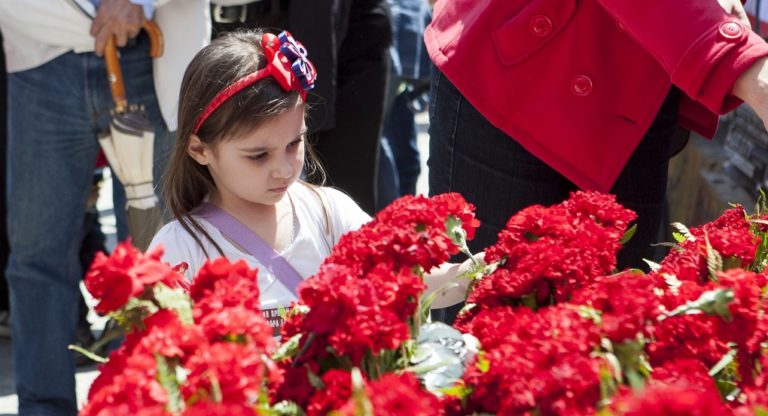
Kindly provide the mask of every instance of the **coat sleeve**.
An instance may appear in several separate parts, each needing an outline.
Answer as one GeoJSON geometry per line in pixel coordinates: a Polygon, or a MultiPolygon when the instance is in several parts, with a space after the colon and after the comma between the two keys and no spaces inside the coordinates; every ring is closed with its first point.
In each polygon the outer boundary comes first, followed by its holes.
{"type": "Polygon", "coordinates": [[[662,0],[598,0],[605,10],[617,20],[631,36],[659,62],[670,76],[671,82],[683,90],[688,96],[704,105],[708,110],[721,114],[727,112],[739,105],[741,101],[731,94],[732,87],[740,74],[761,58],[768,55],[768,46],[764,40],[727,13],[715,1],[687,0],[666,1],[662,0]]]}

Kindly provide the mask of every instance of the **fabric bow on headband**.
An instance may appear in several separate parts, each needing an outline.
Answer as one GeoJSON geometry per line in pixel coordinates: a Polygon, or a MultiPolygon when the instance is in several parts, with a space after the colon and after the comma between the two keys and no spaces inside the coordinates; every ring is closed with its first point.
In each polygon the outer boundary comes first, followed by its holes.
{"type": "Polygon", "coordinates": [[[277,36],[270,33],[263,33],[261,43],[266,59],[266,66],[236,81],[217,94],[211,102],[200,115],[193,130],[193,134],[196,134],[203,123],[220,105],[237,93],[256,82],[269,76],[276,80],[283,90],[288,91],[295,90],[299,92],[302,100],[306,101],[306,91],[311,90],[314,86],[317,75],[315,67],[307,57],[307,50],[301,43],[295,40],[289,32],[283,31],[277,36]]]}

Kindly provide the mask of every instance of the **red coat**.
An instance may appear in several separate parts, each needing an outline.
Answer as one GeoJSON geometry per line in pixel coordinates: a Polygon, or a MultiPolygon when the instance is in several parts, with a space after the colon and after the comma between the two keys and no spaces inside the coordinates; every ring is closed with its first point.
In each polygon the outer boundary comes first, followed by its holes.
{"type": "Polygon", "coordinates": [[[768,55],[768,44],[718,7],[714,0],[439,0],[435,7],[433,21],[425,33],[425,41],[433,62],[476,108],[494,125],[515,139],[529,151],[584,189],[608,191],[649,127],[673,83],[686,94],[680,108],[680,123],[709,137],[716,131],[717,115],[731,110],[741,103],[730,91],[737,77],[761,57],[768,55]]]}

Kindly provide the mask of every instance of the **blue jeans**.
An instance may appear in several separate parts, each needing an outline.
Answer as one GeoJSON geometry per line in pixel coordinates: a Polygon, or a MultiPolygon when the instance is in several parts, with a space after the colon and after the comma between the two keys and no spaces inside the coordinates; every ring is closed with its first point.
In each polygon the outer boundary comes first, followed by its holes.
{"type": "Polygon", "coordinates": [[[393,75],[390,80],[390,87],[388,91],[388,103],[386,110],[379,152],[379,166],[377,174],[377,210],[382,209],[398,197],[406,195],[415,195],[417,182],[421,169],[421,162],[419,150],[417,146],[417,135],[415,119],[415,115],[408,105],[409,95],[404,92],[397,94],[397,88],[403,80],[399,77],[393,75]]]}
{"type": "MultiPolygon", "coordinates": [[[[94,165],[98,150],[97,133],[107,129],[113,104],[108,86],[104,60],[91,53],[67,53],[39,67],[9,75],[8,138],[8,223],[11,254],[6,274],[10,289],[14,360],[20,415],[75,415],[76,408],[73,352],[66,349],[74,340],[78,312],[78,284],[82,276],[79,255],[87,197],[93,179],[94,165]]],[[[140,36],[132,46],[121,49],[121,61],[129,104],[144,104],[151,122],[156,127],[155,160],[165,161],[173,139],[167,131],[159,111],[154,92],[151,60],[146,37],[140,36]]],[[[155,162],[155,172],[160,172],[164,164],[155,162]]]]}
{"type": "MultiPolygon", "coordinates": [[[[524,208],[534,204],[551,205],[567,199],[570,192],[578,189],[574,184],[526,150],[513,139],[492,125],[475,109],[443,74],[433,68],[430,95],[430,128],[429,185],[430,193],[458,192],[476,206],[476,213],[481,223],[475,237],[469,244],[471,251],[475,253],[495,243],[498,235],[512,215],[524,208]]],[[[679,102],[679,91],[673,89],[660,110],[655,121],[632,155],[611,191],[620,203],[638,213],[637,231],[627,245],[620,250],[618,257],[619,267],[644,267],[643,258],[658,260],[656,250],[651,244],[658,242],[660,228],[665,214],[668,161],[673,150],[673,139],[676,133],[679,102]]]]}

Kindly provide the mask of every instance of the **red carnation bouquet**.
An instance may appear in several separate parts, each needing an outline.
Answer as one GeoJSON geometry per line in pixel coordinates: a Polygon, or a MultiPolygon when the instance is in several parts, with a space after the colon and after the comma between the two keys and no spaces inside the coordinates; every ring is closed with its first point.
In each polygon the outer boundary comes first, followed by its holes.
{"type": "Polygon", "coordinates": [[[678,224],[669,255],[646,274],[638,270],[616,270],[616,253],[632,231],[633,213],[620,206],[612,196],[579,191],[559,205],[530,207],[513,216],[485,255],[486,264],[473,269],[467,307],[455,327],[475,337],[481,347],[477,354],[467,354],[461,336],[423,327],[429,307],[423,276],[466,248],[478,224],[471,205],[454,193],[433,197],[405,197],[392,204],[361,229],[343,236],[317,274],[299,286],[299,300],[287,313],[278,346],[258,308],[257,273],[242,264],[219,259],[205,265],[187,291],[178,272],[159,262],[160,252],[141,254],[123,244],[109,257],[99,255],[85,281],[99,301],[97,311],[112,315],[127,331],[123,344],[102,366],[83,414],[203,414],[412,415],[526,414],[549,415],[768,415],[768,323],[765,318],[768,253],[766,210],[762,202],[753,216],[736,206],[711,223],[690,229],[678,224]],[[460,380],[448,388],[436,388],[426,367],[445,371],[444,358],[423,356],[449,350],[458,352],[460,380]],[[422,337],[440,341],[426,348],[422,337]]]}

